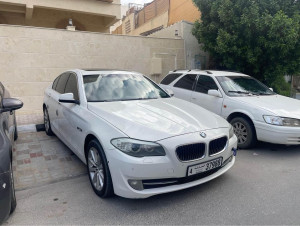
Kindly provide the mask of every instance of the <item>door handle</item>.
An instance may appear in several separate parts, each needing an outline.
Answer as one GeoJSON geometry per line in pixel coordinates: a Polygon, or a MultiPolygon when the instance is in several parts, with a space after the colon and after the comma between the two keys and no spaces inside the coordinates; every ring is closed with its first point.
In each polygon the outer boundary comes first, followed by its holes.
{"type": "Polygon", "coordinates": [[[192,100],[196,100],[196,98],[192,98],[192,100]]]}
{"type": "Polygon", "coordinates": [[[58,115],[58,110],[56,110],[56,114],[58,117],[59,113],[58,115]]]}

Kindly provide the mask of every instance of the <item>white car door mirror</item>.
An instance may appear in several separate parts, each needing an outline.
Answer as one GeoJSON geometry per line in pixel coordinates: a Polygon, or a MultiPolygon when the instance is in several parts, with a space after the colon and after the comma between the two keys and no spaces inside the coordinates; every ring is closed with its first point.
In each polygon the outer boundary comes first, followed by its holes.
{"type": "Polygon", "coordinates": [[[174,92],[173,91],[169,89],[165,89],[165,90],[171,97],[174,96],[174,92]]]}
{"type": "Polygon", "coordinates": [[[212,90],[208,90],[208,95],[221,98],[222,96],[219,90],[211,89],[212,90]]]}
{"type": "Polygon", "coordinates": [[[273,92],[274,91],[273,88],[268,88],[273,92]]]}
{"type": "Polygon", "coordinates": [[[71,103],[80,104],[79,100],[75,100],[74,97],[73,93],[64,93],[66,94],[61,94],[59,97],[59,102],[64,103],[71,103]]]}

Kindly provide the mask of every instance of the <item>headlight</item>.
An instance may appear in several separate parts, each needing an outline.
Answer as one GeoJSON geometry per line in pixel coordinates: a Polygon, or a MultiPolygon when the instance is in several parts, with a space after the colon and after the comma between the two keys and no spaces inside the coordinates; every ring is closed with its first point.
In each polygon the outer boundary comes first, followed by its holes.
{"type": "Polygon", "coordinates": [[[299,119],[287,118],[275,116],[263,116],[264,119],[266,123],[274,125],[282,126],[295,127],[300,127],[300,121],[299,119]]]}
{"type": "Polygon", "coordinates": [[[234,131],[232,125],[230,125],[229,132],[229,139],[233,137],[234,133],[234,131]]]}
{"type": "Polygon", "coordinates": [[[131,156],[137,157],[154,156],[165,156],[166,154],[163,148],[159,144],[151,142],[141,141],[128,138],[119,138],[111,140],[111,144],[118,149],[123,152],[131,156]]]}

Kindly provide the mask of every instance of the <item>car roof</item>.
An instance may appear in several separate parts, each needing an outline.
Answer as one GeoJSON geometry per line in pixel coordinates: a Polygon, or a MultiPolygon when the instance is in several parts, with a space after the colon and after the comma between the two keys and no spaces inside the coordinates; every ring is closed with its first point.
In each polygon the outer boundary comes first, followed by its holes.
{"type": "Polygon", "coordinates": [[[125,74],[137,74],[142,75],[141,73],[137,72],[124,70],[114,69],[104,69],[92,68],[90,69],[80,69],[70,70],[73,71],[81,72],[82,76],[83,75],[100,74],[104,72],[106,73],[104,74],[116,74],[120,73],[125,74]]]}
{"type": "Polygon", "coordinates": [[[213,76],[217,77],[220,76],[248,76],[248,75],[238,72],[225,71],[209,70],[203,70],[193,69],[191,70],[178,70],[170,71],[169,74],[172,73],[180,73],[197,74],[201,74],[213,76]]]}

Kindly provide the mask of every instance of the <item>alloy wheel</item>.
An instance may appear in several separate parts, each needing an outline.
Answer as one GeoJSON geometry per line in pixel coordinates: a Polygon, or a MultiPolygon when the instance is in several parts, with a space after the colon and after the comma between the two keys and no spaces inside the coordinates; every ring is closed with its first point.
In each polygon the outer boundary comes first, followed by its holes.
{"type": "Polygon", "coordinates": [[[238,139],[238,143],[240,144],[244,144],[247,140],[248,134],[246,126],[240,122],[236,122],[232,125],[233,127],[234,132],[238,139]]]}
{"type": "Polygon", "coordinates": [[[91,179],[93,185],[96,190],[100,191],[103,189],[104,185],[104,173],[103,162],[98,150],[93,147],[92,146],[89,150],[88,155],[88,163],[89,175],[91,179]]]}

